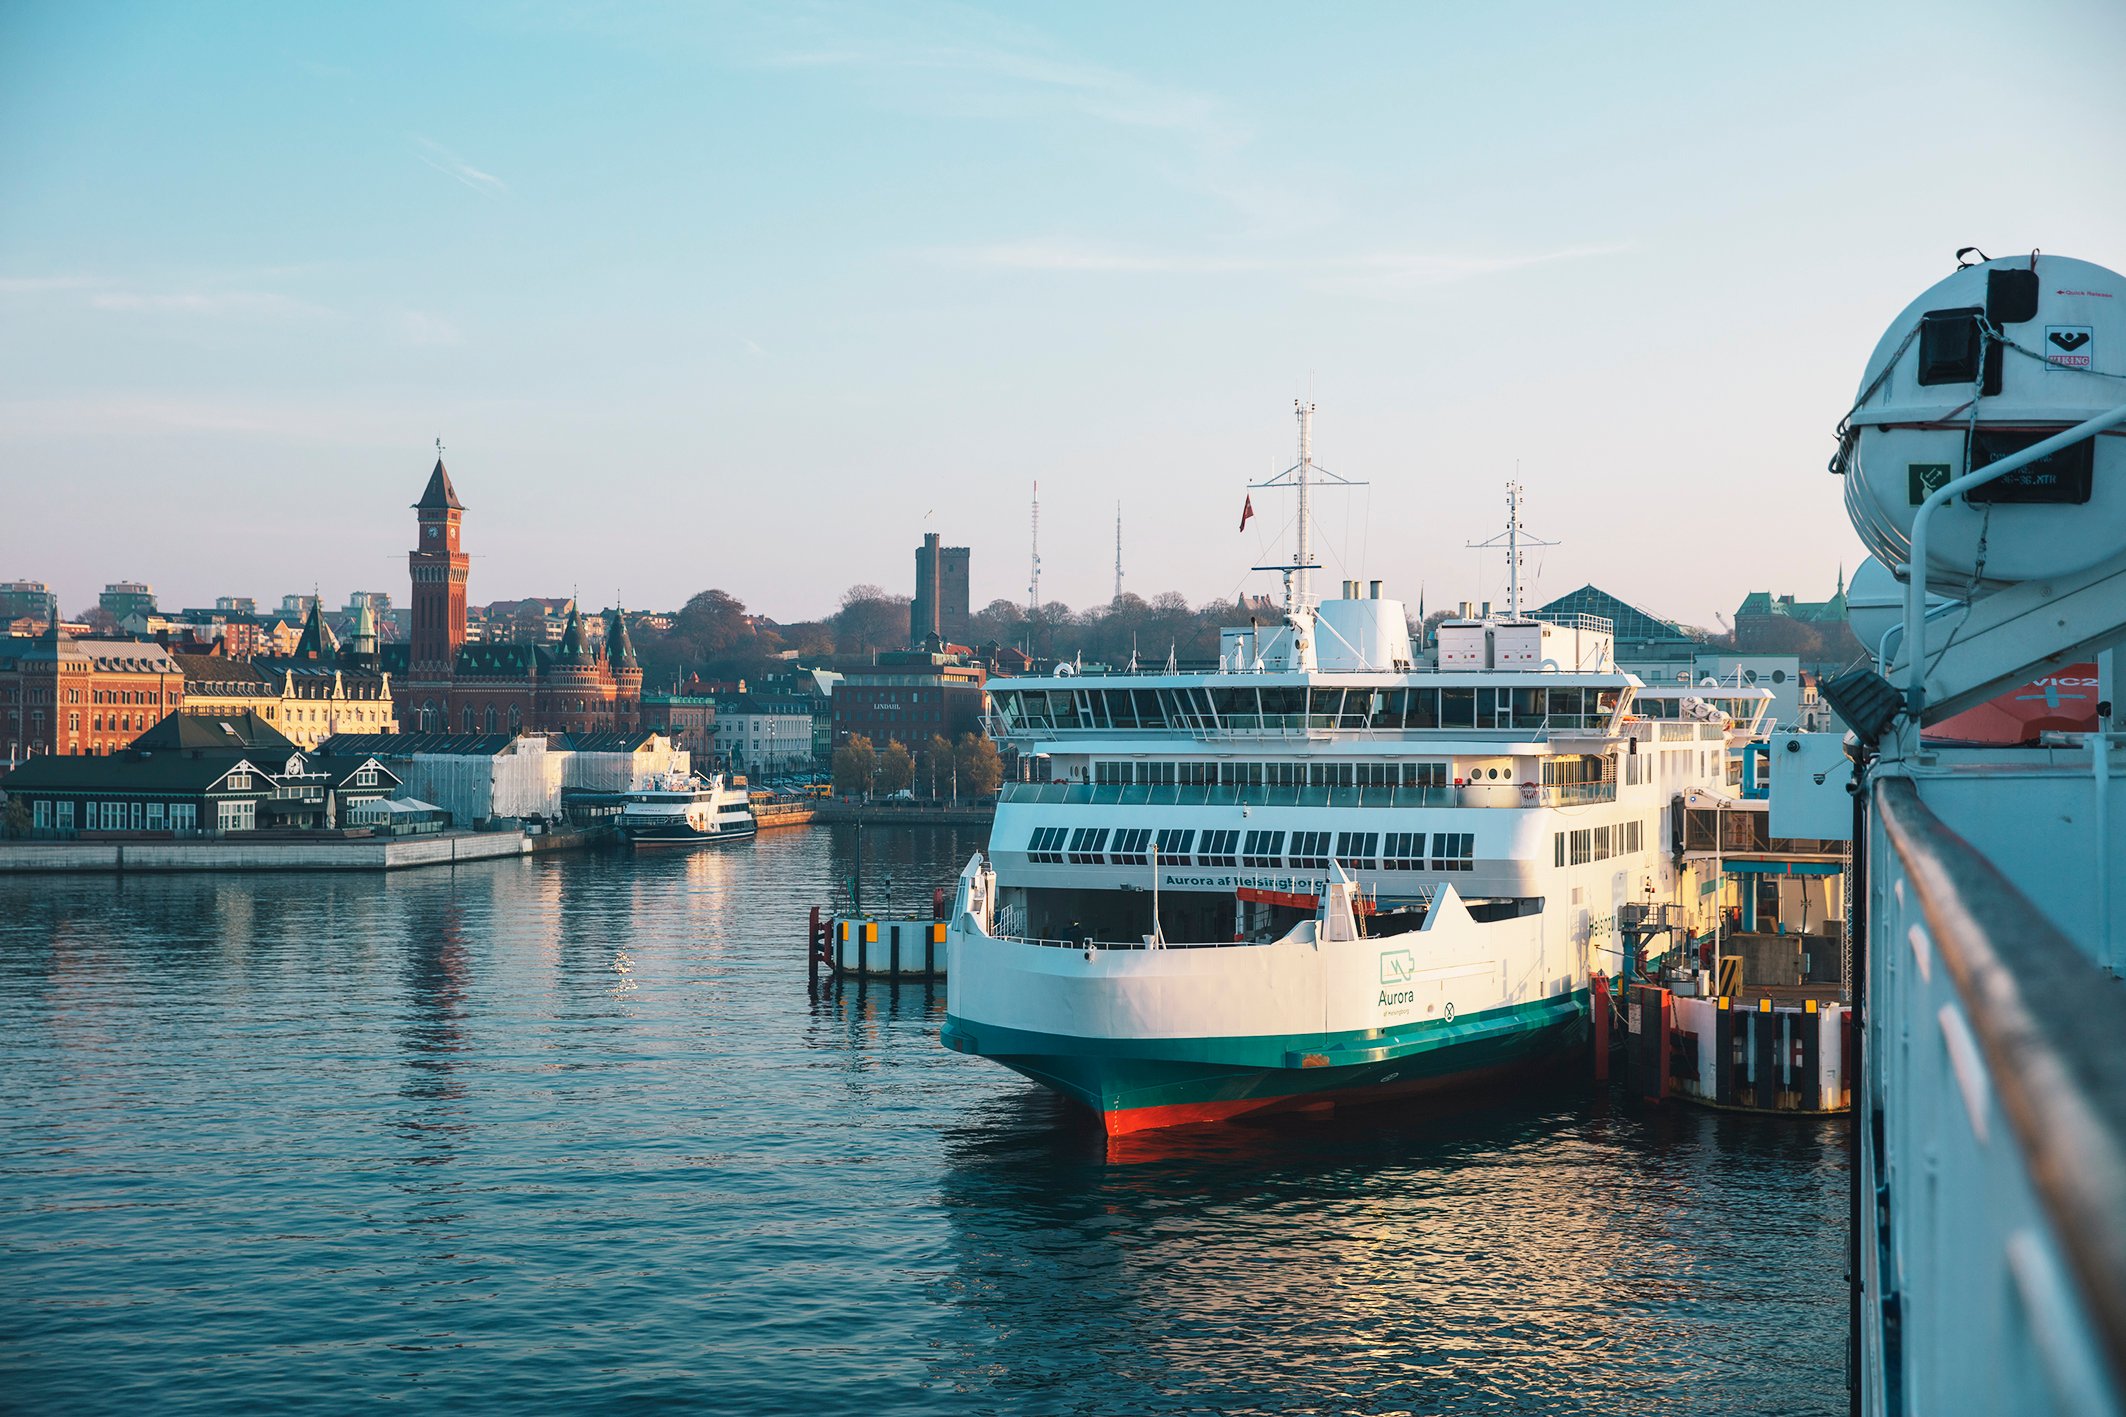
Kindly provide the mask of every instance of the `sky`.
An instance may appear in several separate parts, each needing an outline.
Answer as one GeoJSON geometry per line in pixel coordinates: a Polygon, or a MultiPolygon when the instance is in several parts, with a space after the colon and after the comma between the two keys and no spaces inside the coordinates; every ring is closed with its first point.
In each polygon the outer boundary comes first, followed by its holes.
{"type": "Polygon", "coordinates": [[[857,581],[906,592],[923,532],[971,547],[974,604],[1027,596],[1030,492],[1039,482],[1043,600],[1101,604],[1112,594],[1119,503],[1126,589],[1206,600],[1276,587],[1253,567],[1290,555],[1290,497],[1257,490],[1247,532],[1236,530],[1245,489],[1294,461],[1293,399],[1313,400],[1318,463],[1361,486],[1317,499],[1321,579],[1379,578],[1408,601],[1504,600],[1504,557],[1465,549],[1501,529],[1507,480],[1524,485],[1534,599],[1593,582],[1659,615],[1713,628],[1753,589],[1822,599],[1862,555],[1825,462],[1870,348],[1900,308],[1953,267],[1955,249],[2044,250],[2126,267],[2126,4],[2062,0],[2006,12],[1981,4],[803,5],[510,4],[96,5],[0,2],[0,577],[48,580],[75,612],[108,580],[149,580],[167,605],[406,587],[412,512],[440,438],[466,514],[474,601],[579,592],[589,603],[665,609],[712,585],[783,621],[821,616],[857,581]]]}

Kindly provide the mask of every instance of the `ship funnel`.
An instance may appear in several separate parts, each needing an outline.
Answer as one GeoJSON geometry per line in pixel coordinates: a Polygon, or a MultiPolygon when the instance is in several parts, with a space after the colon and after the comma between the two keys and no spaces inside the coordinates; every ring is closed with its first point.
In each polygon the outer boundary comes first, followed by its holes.
{"type": "Polygon", "coordinates": [[[1370,593],[1369,598],[1377,600],[1381,598],[1381,594],[1383,582],[1377,578],[1369,582],[1370,593]]]}

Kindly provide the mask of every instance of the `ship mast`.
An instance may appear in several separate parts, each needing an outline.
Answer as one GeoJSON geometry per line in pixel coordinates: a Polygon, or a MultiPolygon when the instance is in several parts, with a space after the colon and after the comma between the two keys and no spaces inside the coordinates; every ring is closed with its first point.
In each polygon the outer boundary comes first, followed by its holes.
{"type": "Polygon", "coordinates": [[[1312,477],[1311,420],[1315,405],[1295,400],[1299,433],[1299,460],[1296,466],[1297,490],[1297,527],[1294,558],[1294,576],[1289,583],[1287,613],[1297,606],[1311,605],[1311,485],[1312,477]]]}
{"type": "Polygon", "coordinates": [[[1527,534],[1520,521],[1519,509],[1524,490],[1517,481],[1509,481],[1506,486],[1508,515],[1505,530],[1500,534],[1481,542],[1465,543],[1471,549],[1494,549],[1503,545],[1507,554],[1509,619],[1521,619],[1520,582],[1523,567],[1522,546],[1553,547],[1562,543],[1535,538],[1527,534]]]}
{"type": "Polygon", "coordinates": [[[1292,561],[1288,565],[1255,567],[1256,570],[1276,570],[1285,578],[1285,614],[1289,618],[1314,605],[1310,573],[1314,570],[1311,500],[1317,474],[1325,479],[1324,486],[1351,487],[1367,485],[1343,478],[1313,463],[1311,425],[1315,407],[1310,401],[1294,400],[1299,434],[1299,462],[1267,481],[1248,484],[1252,488],[1295,488],[1297,493],[1297,524],[1292,561]]]}

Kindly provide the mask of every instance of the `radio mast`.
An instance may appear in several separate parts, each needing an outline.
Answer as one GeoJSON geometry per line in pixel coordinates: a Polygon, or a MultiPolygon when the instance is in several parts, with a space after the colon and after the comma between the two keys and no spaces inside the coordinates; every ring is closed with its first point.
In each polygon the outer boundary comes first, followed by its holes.
{"type": "Polygon", "coordinates": [[[1029,621],[1037,617],[1039,606],[1040,557],[1038,551],[1039,513],[1038,485],[1037,480],[1033,484],[1033,494],[1031,508],[1031,556],[1028,611],[1029,621]]]}
{"type": "Polygon", "coordinates": [[[1114,601],[1119,603],[1123,594],[1122,515],[1122,504],[1118,499],[1116,519],[1115,548],[1115,572],[1114,601]]]}

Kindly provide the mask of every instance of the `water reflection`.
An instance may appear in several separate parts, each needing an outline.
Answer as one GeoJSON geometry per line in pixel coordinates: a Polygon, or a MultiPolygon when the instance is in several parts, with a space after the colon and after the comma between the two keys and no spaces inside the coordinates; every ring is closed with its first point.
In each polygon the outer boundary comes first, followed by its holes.
{"type": "Polygon", "coordinates": [[[469,1129],[464,1101],[466,1088],[458,1070],[467,1047],[466,1004],[473,969],[464,932],[465,908],[453,891],[439,902],[432,923],[408,921],[403,970],[408,1003],[398,1034],[407,1075],[398,1095],[412,1104],[393,1125],[414,1149],[405,1159],[415,1165],[440,1165],[452,1159],[455,1140],[469,1129]]]}
{"type": "MultiPolygon", "coordinates": [[[[27,1409],[352,1406],[419,1393],[434,1406],[693,1407],[714,1411],[1831,1410],[1838,1398],[1843,1157],[1838,1135],[1802,1124],[1608,1108],[1577,1082],[1428,1111],[1379,1111],[1107,1139],[1089,1117],[1002,1069],[937,1046],[944,991],[920,980],[807,989],[804,919],[851,863],[852,832],[793,831],[714,851],[542,857],[394,876],[0,880],[0,1196],[9,1229],[10,1284],[0,1285],[0,1331],[14,1336],[8,1400],[27,1409]]],[[[866,832],[889,876],[910,886],[951,879],[974,834],[866,832]]]]}
{"type": "Polygon", "coordinates": [[[1742,1128],[1719,1134],[1724,1118],[1619,1115],[1570,1084],[1533,1087],[1512,1098],[1379,1109],[1106,1139],[1086,1115],[1031,1088],[1001,1094],[948,1133],[940,1208],[949,1219],[954,1265],[938,1296],[964,1316],[963,1336],[938,1358],[940,1381],[993,1384],[1010,1405],[1094,1380],[1159,1394],[1162,1402],[1224,1410],[1547,1410],[1593,1397],[1674,1388],[1686,1409],[1751,1408],[1752,1362],[1775,1363],[1813,1337],[1827,1402],[1837,1388],[1838,1345],[1797,1317],[1778,1285],[1738,1292],[1723,1270],[1724,1248],[1739,1221],[1758,1248],[1802,1249],[1823,1265],[1836,1261],[1836,1200],[1812,1165],[1831,1137],[1742,1128]]]}

